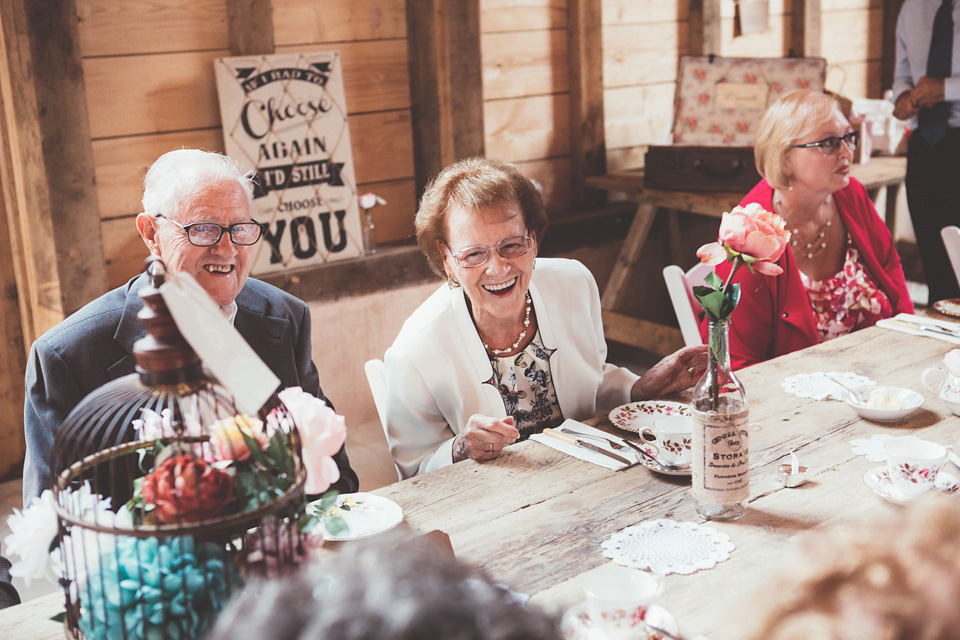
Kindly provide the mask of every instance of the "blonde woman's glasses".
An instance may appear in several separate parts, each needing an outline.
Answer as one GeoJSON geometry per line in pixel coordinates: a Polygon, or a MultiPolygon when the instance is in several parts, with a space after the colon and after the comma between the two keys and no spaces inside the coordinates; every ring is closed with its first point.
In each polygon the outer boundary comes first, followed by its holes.
{"type": "Polygon", "coordinates": [[[793,148],[806,148],[819,147],[824,156],[832,155],[838,152],[842,143],[846,144],[848,148],[851,152],[857,149],[860,139],[860,132],[856,131],[851,131],[842,136],[831,136],[819,141],[809,143],[793,145],[793,148]]]}

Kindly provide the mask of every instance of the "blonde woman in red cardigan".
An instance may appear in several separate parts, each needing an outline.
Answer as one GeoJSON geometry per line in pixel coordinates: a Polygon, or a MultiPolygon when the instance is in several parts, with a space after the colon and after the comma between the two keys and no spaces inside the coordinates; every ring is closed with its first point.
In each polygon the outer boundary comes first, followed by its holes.
{"type": "MultiPolygon", "coordinates": [[[[784,272],[779,276],[766,276],[740,268],[733,280],[740,283],[742,294],[730,325],[730,354],[735,369],[779,356],[875,324],[878,320],[913,309],[894,242],[863,186],[850,176],[850,167],[859,138],[830,95],[801,89],[785,95],[768,109],[761,123],[755,147],[756,166],[763,179],[739,204],[757,203],[783,217],[791,234],[790,245],[776,263],[784,272]]],[[[716,267],[718,275],[725,280],[731,266],[727,262],[716,267]]],[[[706,334],[706,321],[702,322],[701,333],[706,334]]]]}

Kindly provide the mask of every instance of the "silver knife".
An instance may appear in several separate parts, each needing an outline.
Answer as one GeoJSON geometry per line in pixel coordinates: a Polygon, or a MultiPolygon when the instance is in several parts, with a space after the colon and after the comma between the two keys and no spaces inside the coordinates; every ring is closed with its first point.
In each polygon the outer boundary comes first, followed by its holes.
{"type": "Polygon", "coordinates": [[[924,331],[956,338],[960,338],[960,333],[956,330],[943,328],[937,325],[929,325],[899,318],[891,318],[887,321],[897,324],[905,325],[913,330],[924,331]]]}
{"type": "Polygon", "coordinates": [[[621,456],[611,452],[598,446],[558,431],[554,429],[548,428],[543,431],[544,434],[569,443],[607,456],[625,465],[632,465],[633,463],[621,456]]]}

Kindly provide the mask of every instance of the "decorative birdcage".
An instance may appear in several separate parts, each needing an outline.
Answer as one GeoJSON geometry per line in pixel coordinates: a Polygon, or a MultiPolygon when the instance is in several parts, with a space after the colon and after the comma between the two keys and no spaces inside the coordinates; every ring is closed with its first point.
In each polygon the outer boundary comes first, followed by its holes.
{"type": "Polygon", "coordinates": [[[204,371],[200,359],[181,335],[158,289],[165,279],[163,263],[155,259],[146,264],[150,282],[139,294],[146,304],[138,316],[149,333],[134,345],[138,372],[106,384],[89,395],[69,414],[56,438],[53,452],[54,496],[59,524],[60,580],[66,596],[65,629],[68,637],[111,640],[202,638],[231,594],[253,575],[273,575],[294,567],[305,551],[299,526],[305,510],[304,486],[306,475],[301,455],[301,440],[289,410],[275,397],[254,417],[239,412],[230,394],[204,371]]]}

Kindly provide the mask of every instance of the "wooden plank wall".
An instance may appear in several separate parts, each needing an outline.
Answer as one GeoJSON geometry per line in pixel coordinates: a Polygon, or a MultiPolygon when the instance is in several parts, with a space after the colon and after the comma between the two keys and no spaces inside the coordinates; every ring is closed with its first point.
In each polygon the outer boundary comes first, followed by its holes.
{"type": "MultiPolygon", "coordinates": [[[[677,56],[694,53],[699,36],[691,31],[698,27],[691,23],[690,2],[683,0],[604,0],[604,66],[607,160],[609,170],[641,166],[647,144],[666,142],[672,123],[677,56]]],[[[882,75],[884,0],[806,0],[820,15],[820,35],[811,44],[828,62],[827,87],[851,97],[881,98],[882,75]]],[[[795,12],[803,13],[802,0],[770,0],[770,31],[760,34],[735,36],[735,4],[733,0],[716,0],[720,6],[720,46],[717,54],[730,57],[773,57],[787,55],[792,48],[799,53],[801,47],[793,42],[795,12]]]]}
{"type": "MultiPolygon", "coordinates": [[[[889,71],[890,77],[884,78],[882,72],[884,25],[884,0],[823,0],[821,53],[829,62],[827,88],[850,97],[881,98],[882,87],[891,85],[893,69],[889,71]]],[[[891,17],[895,24],[896,15],[891,17]]]]}
{"type": "MultiPolygon", "coordinates": [[[[138,212],[142,177],[148,164],[165,150],[188,146],[223,150],[211,60],[230,53],[224,0],[76,0],[109,284],[118,285],[139,270],[144,253],[131,219],[138,212]]],[[[336,48],[342,53],[358,179],[362,191],[375,190],[390,204],[374,210],[379,242],[409,239],[416,205],[405,5],[404,0],[273,0],[274,41],[277,53],[336,48]]],[[[555,216],[568,212],[573,194],[571,156],[571,102],[568,46],[569,0],[480,0],[480,17],[484,138],[487,155],[513,161],[544,186],[547,207],[555,216]]],[[[602,0],[602,19],[605,132],[608,169],[642,165],[646,145],[666,139],[671,126],[677,56],[691,52],[690,3],[685,0],[602,0]]],[[[831,61],[830,84],[850,95],[879,95],[883,0],[823,0],[822,53],[831,61]]],[[[771,29],[769,33],[734,38],[734,0],[702,0],[719,3],[721,56],[779,56],[789,51],[796,0],[771,0],[771,29]]]]}
{"type": "MultiPolygon", "coordinates": [[[[150,163],[164,151],[187,146],[223,151],[212,59],[229,55],[226,3],[222,0],[125,0],[77,0],[83,67],[86,81],[108,280],[113,287],[137,273],[146,254],[132,220],[139,210],[143,176],[150,163]]],[[[279,53],[338,49],[343,59],[347,103],[360,193],[373,190],[389,202],[373,211],[380,242],[404,239],[411,234],[415,200],[404,0],[275,0],[273,14],[275,50],[279,53]]]]}
{"type": "Polygon", "coordinates": [[[545,203],[550,214],[563,214],[568,208],[571,197],[570,102],[568,59],[568,0],[481,0],[480,28],[484,103],[485,146],[487,156],[515,162],[525,174],[543,184],[545,203]]]}

